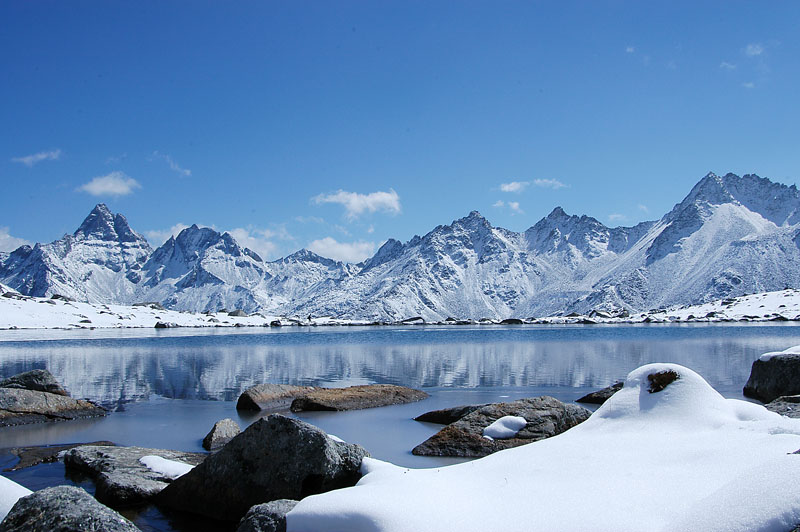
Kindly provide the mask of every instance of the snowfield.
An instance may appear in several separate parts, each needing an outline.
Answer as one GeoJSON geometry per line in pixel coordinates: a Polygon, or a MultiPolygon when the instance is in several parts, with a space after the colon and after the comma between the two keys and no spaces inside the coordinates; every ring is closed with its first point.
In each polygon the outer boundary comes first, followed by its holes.
{"type": "Polygon", "coordinates": [[[289,532],[331,531],[384,532],[415,530],[504,531],[562,530],[643,530],[766,531],[785,532],[800,524],[800,491],[796,490],[800,467],[800,433],[800,420],[783,417],[755,404],[722,397],[694,372],[676,364],[651,364],[630,372],[622,388],[585,422],[560,435],[466,463],[435,469],[412,470],[367,458],[361,466],[365,477],[354,487],[305,498],[286,517],[289,532]],[[672,371],[678,380],[667,382],[672,371]],[[648,378],[659,374],[667,380],[648,378]]]}
{"type": "MultiPolygon", "coordinates": [[[[277,321],[283,326],[294,325],[322,326],[329,325],[368,325],[373,322],[327,317],[276,316],[259,313],[249,315],[231,316],[227,312],[203,313],[160,309],[151,305],[129,306],[82,303],[56,299],[24,296],[0,284],[0,329],[80,329],[103,328],[152,328],[160,322],[172,327],[265,327],[277,321]]],[[[779,291],[729,298],[699,305],[674,307],[629,315],[614,315],[602,312],[585,315],[554,316],[524,318],[522,322],[528,324],[595,324],[715,322],[744,321],[800,321],[800,290],[787,289],[779,291]]],[[[430,324],[452,325],[469,324],[499,324],[501,320],[477,320],[431,322],[430,324]]],[[[416,320],[413,324],[425,324],[424,320],[416,320]]],[[[397,326],[410,322],[396,322],[397,326]]]]}

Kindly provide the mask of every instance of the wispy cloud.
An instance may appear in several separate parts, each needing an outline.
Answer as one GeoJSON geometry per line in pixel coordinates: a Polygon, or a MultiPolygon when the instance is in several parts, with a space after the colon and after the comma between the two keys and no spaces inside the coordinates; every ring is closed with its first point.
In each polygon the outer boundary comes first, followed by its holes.
{"type": "Polygon", "coordinates": [[[323,218],[314,216],[294,216],[294,220],[300,223],[306,224],[307,223],[313,223],[322,224],[326,222],[323,218]]]}
{"type": "Polygon", "coordinates": [[[366,212],[372,213],[380,211],[392,214],[397,214],[401,212],[400,198],[394,190],[390,189],[389,191],[378,191],[367,194],[363,194],[341,190],[331,194],[320,194],[310,199],[317,204],[332,203],[344,205],[346,212],[346,217],[351,220],[357,218],[362,214],[366,212]]]}
{"type": "Polygon", "coordinates": [[[500,200],[498,200],[491,206],[497,208],[501,208],[505,206],[505,205],[504,201],[500,200]]]}
{"type": "Polygon", "coordinates": [[[743,87],[747,89],[753,89],[757,86],[756,85],[754,82],[750,81],[751,82],[745,82],[741,84],[742,86],[743,87]]]}
{"type": "Polygon", "coordinates": [[[737,65],[726,61],[722,61],[719,66],[720,69],[731,71],[731,70],[735,70],[737,67],[737,65]]]}
{"type": "Polygon", "coordinates": [[[130,194],[136,189],[142,188],[141,186],[135,179],[131,178],[121,171],[115,171],[103,176],[99,176],[80,186],[77,190],[86,192],[94,196],[122,196],[130,194]]]}
{"type": "Polygon", "coordinates": [[[0,251],[5,252],[12,251],[23,245],[32,245],[29,241],[10,235],[8,227],[0,227],[0,251]]]}
{"type": "Polygon", "coordinates": [[[171,170],[172,170],[182,177],[191,177],[191,170],[183,168],[177,164],[171,156],[167,154],[163,154],[155,150],[152,154],[151,159],[156,159],[156,158],[164,160],[169,166],[171,170]]]}
{"type": "Polygon", "coordinates": [[[635,52],[635,47],[633,46],[627,46],[625,50],[625,52],[630,54],[635,52]]]}
{"type": "Polygon", "coordinates": [[[765,46],[760,43],[750,43],[745,47],[743,51],[746,56],[751,57],[759,56],[763,54],[765,50],[765,46]]]}
{"type": "Polygon", "coordinates": [[[374,254],[375,246],[373,242],[360,241],[354,242],[339,242],[331,237],[327,237],[310,242],[307,247],[311,251],[325,257],[340,261],[354,263],[360,262],[370,257],[374,254]]]}
{"type": "Polygon", "coordinates": [[[11,161],[23,164],[28,167],[32,167],[39,162],[47,160],[58,160],[63,152],[59,149],[48,151],[44,151],[22,157],[16,157],[11,159],[11,161]]]}
{"type": "Polygon", "coordinates": [[[639,204],[637,207],[639,210],[645,213],[649,213],[649,209],[647,206],[643,204],[639,204]]]}
{"type": "Polygon", "coordinates": [[[504,192],[519,193],[523,191],[526,187],[530,185],[530,182],[526,181],[513,181],[509,183],[502,183],[500,186],[500,190],[504,192]]]}
{"type": "Polygon", "coordinates": [[[508,207],[509,210],[512,211],[512,215],[515,214],[524,214],[524,212],[521,208],[519,202],[510,201],[506,202],[502,200],[498,200],[491,206],[497,208],[501,208],[508,207]]]}
{"type": "Polygon", "coordinates": [[[261,229],[249,227],[247,228],[238,228],[228,231],[239,244],[254,251],[264,259],[274,259],[279,247],[273,240],[276,238],[291,239],[290,235],[283,230],[282,232],[276,232],[269,229],[261,229]]]}
{"type": "Polygon", "coordinates": [[[168,240],[171,236],[176,236],[184,229],[188,228],[189,226],[180,222],[165,230],[155,230],[145,231],[144,234],[148,241],[155,246],[159,246],[168,240]]]}
{"type": "Polygon", "coordinates": [[[567,187],[569,186],[555,179],[534,179],[533,184],[539,187],[546,188],[550,188],[554,190],[567,187]]]}
{"type": "Polygon", "coordinates": [[[613,213],[608,215],[608,220],[611,222],[618,222],[626,220],[627,218],[625,215],[617,213],[613,213]]]}
{"type": "Polygon", "coordinates": [[[109,165],[112,164],[117,164],[127,159],[129,157],[128,156],[127,152],[126,152],[116,156],[111,156],[106,159],[105,164],[109,165]]]}

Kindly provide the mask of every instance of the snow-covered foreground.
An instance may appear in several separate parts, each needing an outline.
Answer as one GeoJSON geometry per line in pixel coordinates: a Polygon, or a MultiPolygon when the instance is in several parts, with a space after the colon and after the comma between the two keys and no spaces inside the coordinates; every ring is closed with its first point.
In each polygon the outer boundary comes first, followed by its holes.
{"type": "MultiPolygon", "coordinates": [[[[318,317],[291,317],[267,315],[261,313],[233,317],[226,312],[205,313],[165,310],[146,305],[140,306],[109,305],[74,302],[58,299],[23,296],[0,284],[0,294],[9,294],[0,298],[0,329],[18,328],[23,329],[153,328],[158,321],[177,327],[251,327],[268,326],[277,320],[283,325],[370,325],[369,321],[318,317]]],[[[526,318],[520,321],[527,324],[628,323],[661,323],[800,320],[800,290],[787,289],[779,291],[748,295],[696,305],[675,307],[630,315],[612,315],[602,312],[586,315],[554,316],[538,318],[526,318]]],[[[501,320],[461,321],[447,320],[436,324],[446,325],[479,324],[498,324],[501,320]]],[[[422,319],[403,321],[396,324],[426,324],[422,319]]]]}
{"type": "Polygon", "coordinates": [[[2,521],[19,498],[32,494],[32,491],[0,475],[0,521],[2,521]]]}
{"type": "Polygon", "coordinates": [[[628,374],[624,388],[603,405],[586,422],[558,436],[505,451],[467,463],[437,469],[411,470],[367,458],[362,466],[365,475],[357,486],[306,498],[287,516],[288,531],[395,531],[418,530],[502,531],[561,530],[651,530],[788,531],[800,523],[800,493],[796,488],[800,472],[800,454],[790,454],[800,449],[800,420],[785,418],[753,403],[723,398],[692,370],[673,364],[648,364],[628,374]],[[651,394],[648,376],[672,370],[680,377],[660,391],[651,394]]]}

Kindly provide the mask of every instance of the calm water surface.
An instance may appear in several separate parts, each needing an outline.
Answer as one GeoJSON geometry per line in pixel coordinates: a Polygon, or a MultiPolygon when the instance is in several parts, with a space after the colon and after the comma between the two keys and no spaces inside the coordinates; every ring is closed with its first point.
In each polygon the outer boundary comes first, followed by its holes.
{"type": "MultiPolygon", "coordinates": [[[[676,362],[696,371],[725,396],[739,398],[753,361],[762,353],[800,345],[800,326],[780,323],[769,324],[548,326],[338,327],[263,329],[208,329],[56,331],[0,331],[0,378],[35,368],[48,368],[75,397],[88,398],[116,411],[103,419],[0,428],[0,447],[108,440],[122,444],[199,451],[201,440],[216,420],[230,416],[243,427],[257,418],[235,412],[235,398],[250,385],[266,382],[336,387],[372,383],[390,383],[426,389],[432,397],[419,403],[352,412],[302,413],[300,417],[348,441],[363,444],[373,456],[410,467],[436,467],[454,460],[411,456],[410,450],[441,427],[415,422],[411,418],[429,410],[463,404],[501,401],[546,394],[568,402],[622,378],[630,371],[649,362],[676,362]]],[[[25,471],[4,474],[33,489],[64,482],[63,466],[38,466],[25,471]]],[[[137,518],[138,525],[154,530],[175,529],[151,508],[137,518]]]]}

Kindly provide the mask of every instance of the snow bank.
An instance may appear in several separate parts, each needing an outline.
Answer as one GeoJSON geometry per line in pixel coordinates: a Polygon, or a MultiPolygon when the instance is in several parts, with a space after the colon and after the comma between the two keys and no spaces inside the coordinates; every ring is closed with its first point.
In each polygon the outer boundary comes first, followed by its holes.
{"type": "Polygon", "coordinates": [[[154,455],[147,455],[140,458],[139,461],[146,467],[157,473],[174,480],[175,479],[189,472],[194,466],[178,461],[170,460],[154,455]]]}
{"type": "Polygon", "coordinates": [[[758,359],[762,361],[767,361],[774,357],[780,356],[793,355],[800,355],[800,346],[795,346],[787,349],[783,351],[777,352],[771,352],[763,354],[758,359]]]}
{"type": "Polygon", "coordinates": [[[800,492],[795,488],[800,474],[800,454],[788,454],[800,449],[800,420],[785,418],[749,402],[725,399],[692,370],[673,364],[650,364],[630,373],[621,389],[582,424],[558,436],[500,452],[475,461],[436,469],[410,470],[366,458],[361,470],[366,474],[356,486],[303,499],[287,516],[288,532],[349,530],[353,531],[458,530],[462,531],[599,530],[755,530],[785,532],[800,523],[800,492]],[[654,380],[648,376],[665,373],[654,380]]]}
{"type": "Polygon", "coordinates": [[[495,421],[483,430],[483,436],[492,439],[506,439],[515,437],[519,431],[527,425],[526,419],[520,416],[503,416],[495,421]]]}
{"type": "Polygon", "coordinates": [[[32,494],[32,491],[24,487],[1,475],[0,476],[0,521],[3,520],[19,498],[32,494]]]}

